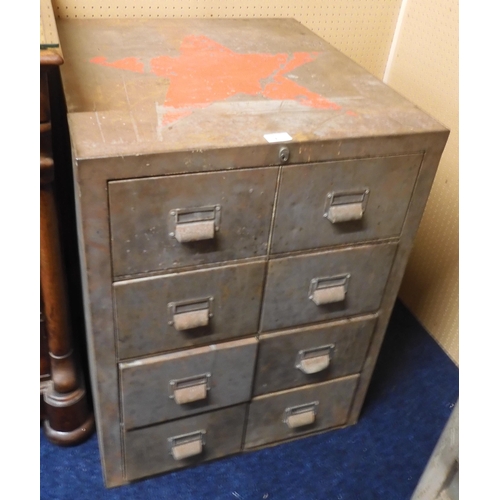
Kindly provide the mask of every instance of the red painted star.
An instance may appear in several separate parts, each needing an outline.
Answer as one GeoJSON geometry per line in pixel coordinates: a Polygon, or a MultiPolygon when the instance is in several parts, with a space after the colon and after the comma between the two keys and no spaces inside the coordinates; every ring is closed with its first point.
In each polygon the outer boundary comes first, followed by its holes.
{"type": "MultiPolygon", "coordinates": [[[[318,53],[296,52],[291,55],[284,53],[275,54],[261,53],[239,54],[204,36],[192,36],[184,37],[180,47],[179,57],[161,56],[150,59],[149,69],[155,75],[169,79],[170,83],[163,105],[171,111],[164,115],[163,123],[167,124],[189,115],[196,109],[205,108],[218,101],[222,101],[236,94],[260,95],[270,99],[285,100],[294,100],[305,106],[314,108],[339,110],[340,106],[311,91],[284,76],[297,67],[313,60],[317,57],[318,53]]],[[[140,73],[145,73],[144,63],[132,56],[109,63],[105,57],[96,57],[90,60],[93,63],[140,73]]]]}

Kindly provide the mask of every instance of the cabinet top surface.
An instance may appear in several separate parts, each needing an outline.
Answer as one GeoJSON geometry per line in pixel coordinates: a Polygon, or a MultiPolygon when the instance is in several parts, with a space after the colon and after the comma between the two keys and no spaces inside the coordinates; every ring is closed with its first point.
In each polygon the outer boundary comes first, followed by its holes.
{"type": "Polygon", "coordinates": [[[150,154],[185,150],[263,145],[274,142],[283,143],[324,141],[354,138],[445,131],[444,127],[295,20],[289,19],[146,19],[58,20],[59,39],[65,54],[65,63],[61,68],[74,150],[76,158],[88,158],[150,154]]]}

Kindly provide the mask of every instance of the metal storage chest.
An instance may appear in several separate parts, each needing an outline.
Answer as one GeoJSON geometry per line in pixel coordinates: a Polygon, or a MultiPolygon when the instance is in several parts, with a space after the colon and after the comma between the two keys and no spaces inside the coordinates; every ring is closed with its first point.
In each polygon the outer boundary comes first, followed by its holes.
{"type": "Polygon", "coordinates": [[[262,446],[357,422],[410,250],[449,131],[294,20],[275,19],[243,20],[106,20],[60,20],[58,28],[66,63],[61,70],[72,146],[90,361],[99,443],[107,487],[262,446]]]}

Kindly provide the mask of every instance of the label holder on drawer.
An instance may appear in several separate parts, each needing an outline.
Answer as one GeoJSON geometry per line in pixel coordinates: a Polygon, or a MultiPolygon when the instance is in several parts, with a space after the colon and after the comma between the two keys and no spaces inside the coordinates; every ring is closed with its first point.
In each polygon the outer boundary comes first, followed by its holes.
{"type": "Polygon", "coordinates": [[[347,293],[350,274],[343,274],[334,276],[326,277],[312,278],[309,290],[309,299],[313,301],[315,305],[319,306],[324,305],[341,302],[345,300],[347,293]]]}
{"type": "Polygon", "coordinates": [[[352,190],[341,192],[330,192],[327,195],[323,217],[327,218],[332,224],[354,221],[358,221],[362,219],[366,208],[369,193],[369,189],[365,188],[366,189],[352,190]]]}
{"type": "Polygon", "coordinates": [[[181,379],[171,380],[169,384],[169,392],[170,390],[169,398],[174,399],[177,404],[181,405],[203,400],[207,398],[210,387],[210,383],[211,373],[206,373],[181,379]]]}
{"type": "Polygon", "coordinates": [[[215,238],[215,232],[219,231],[220,227],[221,209],[220,205],[207,206],[188,208],[178,208],[170,211],[169,226],[169,236],[176,239],[180,243],[190,243],[200,241],[211,240],[215,238]]]}
{"type": "Polygon", "coordinates": [[[297,355],[295,367],[305,374],[314,374],[325,370],[330,364],[332,353],[334,349],[334,343],[313,348],[300,350],[297,355]]]}
{"type": "Polygon", "coordinates": [[[314,424],[315,420],[316,420],[317,408],[319,404],[319,401],[315,401],[308,403],[304,404],[286,408],[284,414],[283,422],[291,429],[299,428],[314,424]]]}
{"type": "Polygon", "coordinates": [[[168,325],[173,326],[178,331],[191,330],[197,328],[208,326],[210,320],[213,316],[213,306],[214,296],[186,300],[185,301],[171,302],[167,306],[168,325]]]}
{"type": "Polygon", "coordinates": [[[202,454],[206,441],[206,430],[199,430],[194,432],[168,438],[169,452],[175,460],[181,460],[202,454]]]}

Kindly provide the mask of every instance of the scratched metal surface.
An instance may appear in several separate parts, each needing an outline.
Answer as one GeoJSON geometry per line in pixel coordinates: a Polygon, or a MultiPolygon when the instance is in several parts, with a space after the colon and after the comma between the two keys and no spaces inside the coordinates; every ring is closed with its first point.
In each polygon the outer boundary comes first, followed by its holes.
{"type": "Polygon", "coordinates": [[[350,407],[359,379],[359,375],[349,376],[326,382],[260,396],[253,399],[250,403],[244,445],[246,449],[300,436],[331,427],[344,425],[348,417],[350,407]],[[290,429],[285,422],[285,411],[290,408],[308,404],[318,402],[315,418],[312,424],[290,429]]]}
{"type": "Polygon", "coordinates": [[[243,404],[227,408],[169,422],[143,428],[124,433],[124,454],[126,477],[128,481],[167,471],[194,465],[210,460],[232,454],[240,451],[243,437],[246,409],[247,405],[243,404]],[[183,460],[175,460],[170,451],[171,445],[168,439],[199,431],[205,432],[202,453],[183,460]]]}
{"type": "Polygon", "coordinates": [[[398,236],[403,225],[423,155],[414,155],[353,160],[342,162],[323,162],[316,164],[290,165],[283,168],[282,177],[279,190],[271,250],[272,254],[364,241],[376,240],[398,236]],[[361,193],[368,189],[365,210],[360,220],[333,223],[324,216],[331,193],[361,193]]]}
{"type": "Polygon", "coordinates": [[[64,88],[70,115],[69,119],[76,158],[90,158],[118,155],[122,156],[160,152],[267,144],[264,134],[286,132],[297,142],[381,135],[396,135],[420,131],[444,130],[441,125],[297,22],[290,19],[147,19],[62,20],[58,21],[59,36],[68,60],[62,69],[64,88]]]}
{"type": "Polygon", "coordinates": [[[357,373],[362,370],[376,321],[376,316],[365,316],[357,319],[342,320],[337,322],[259,336],[259,354],[256,367],[253,395],[257,396],[311,384],[315,384],[357,373]],[[316,373],[305,373],[296,366],[300,351],[313,349],[327,345],[333,345],[333,349],[330,355],[330,362],[326,368],[316,373]]]}
{"type": "Polygon", "coordinates": [[[249,335],[257,331],[265,273],[265,265],[262,261],[170,274],[145,279],[129,280],[114,284],[115,308],[117,339],[117,352],[120,359],[124,359],[228,340],[249,335]],[[177,303],[205,297],[212,297],[212,316],[207,326],[177,332],[174,325],[169,324],[169,311],[166,301],[177,303]],[[236,315],[234,311],[245,311],[236,315]]]}
{"type": "MultiPolygon", "coordinates": [[[[443,127],[293,20],[76,20],[60,21],[61,42],[69,63],[62,68],[73,145],[76,194],[86,309],[87,335],[99,440],[106,486],[113,486],[167,469],[165,424],[161,424],[123,433],[117,364],[116,306],[113,295],[114,266],[110,228],[110,186],[135,182],[143,176],[156,183],[155,176],[195,173],[189,177],[197,181],[200,172],[249,168],[264,167],[286,163],[278,158],[280,143],[268,145],[263,134],[285,132],[291,135],[289,165],[280,169],[275,194],[287,168],[300,163],[309,164],[328,161],[334,169],[345,159],[423,155],[410,202],[403,223],[384,235],[394,238],[361,247],[354,235],[342,245],[356,242],[354,247],[318,250],[317,245],[338,244],[316,240],[315,253],[272,256],[269,264],[260,332],[377,311],[377,320],[363,367],[349,395],[345,415],[324,425],[351,425],[357,421],[420,218],[448,134],[443,127]],[[337,306],[317,306],[308,298],[311,279],[352,272],[345,302],[337,306]]],[[[224,453],[235,452],[242,442],[243,414],[234,419],[238,444],[223,441],[224,453]]],[[[200,422],[215,412],[165,423],[175,427],[175,435],[189,431],[186,420],[200,422]]],[[[124,273],[123,280],[129,272],[159,273],[165,266],[149,266],[124,273]]],[[[137,276],[139,282],[160,283],[161,277],[137,276]]],[[[305,394],[312,386],[286,390],[286,394],[305,394]]],[[[162,339],[153,352],[163,351],[170,340],[162,339]]],[[[220,456],[219,451],[208,446],[206,458],[220,456]]],[[[169,301],[160,294],[157,309],[165,308],[169,301]]],[[[240,254],[212,260],[220,264],[225,258],[242,259],[240,254]]],[[[133,203],[126,196],[121,207],[133,203]]],[[[268,401],[268,396],[260,396],[254,401],[268,401]]],[[[256,439],[269,440],[272,433],[256,439]]],[[[254,208],[250,202],[237,205],[254,208]]],[[[207,269],[189,269],[193,274],[207,269]]],[[[168,231],[168,218],[162,230],[168,231]]]]}
{"type": "Polygon", "coordinates": [[[277,167],[229,172],[215,172],[190,175],[159,177],[112,182],[108,184],[110,211],[110,225],[112,245],[113,267],[115,276],[126,276],[158,270],[176,269],[188,266],[221,262],[266,255],[278,171],[277,167]],[[172,235],[175,230],[175,218],[170,214],[177,209],[194,210],[198,207],[217,205],[220,210],[220,226],[213,239],[181,243],[172,235]]]}
{"type": "Polygon", "coordinates": [[[364,313],[374,312],[379,308],[398,244],[390,243],[361,246],[273,259],[269,263],[261,317],[261,331],[269,331],[364,313]],[[310,288],[312,280],[346,275],[350,275],[346,288],[345,300],[317,305],[310,298],[310,288]]]}
{"type": "Polygon", "coordinates": [[[194,415],[241,403],[251,399],[252,380],[257,350],[257,342],[256,337],[212,345],[194,349],[127,362],[120,364],[123,416],[123,424],[127,430],[194,415]],[[206,397],[197,401],[181,404],[174,399],[171,385],[173,381],[209,374],[206,397]]]}

